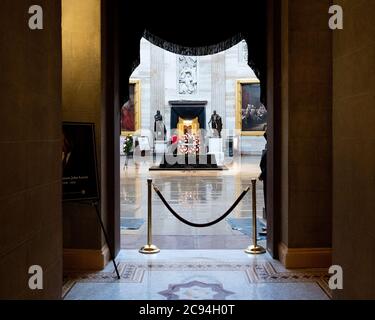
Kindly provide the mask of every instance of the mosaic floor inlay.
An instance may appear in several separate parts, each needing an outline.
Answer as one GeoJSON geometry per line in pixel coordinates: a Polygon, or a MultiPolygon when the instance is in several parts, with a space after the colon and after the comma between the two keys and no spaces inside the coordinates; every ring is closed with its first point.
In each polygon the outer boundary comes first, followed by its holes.
{"type": "MultiPolygon", "coordinates": [[[[136,261],[131,257],[125,259],[121,258],[118,264],[121,280],[117,280],[112,263],[103,272],[83,274],[67,274],[65,279],[64,296],[69,299],[69,294],[76,288],[90,284],[91,286],[107,284],[116,286],[138,286],[150,291],[150,296],[145,299],[159,299],[164,298],[168,300],[185,299],[213,300],[218,299],[222,300],[235,298],[236,290],[229,287],[233,281],[243,289],[247,286],[253,287],[259,285],[275,286],[277,284],[307,284],[315,285],[322,293],[322,297],[328,298],[330,294],[328,286],[329,275],[325,269],[297,270],[287,270],[280,263],[269,258],[255,259],[241,259],[230,261],[230,257],[224,259],[226,251],[219,255],[220,259],[195,255],[190,257],[183,255],[175,259],[164,259],[156,256],[152,258],[140,256],[136,261]]],[[[134,299],[144,299],[134,295],[134,299]]],[[[195,251],[186,251],[190,253],[195,251]]]]}
{"type": "Polygon", "coordinates": [[[203,283],[199,281],[193,281],[185,284],[175,284],[169,286],[168,290],[160,292],[158,293],[168,299],[166,300],[226,300],[227,297],[235,293],[224,289],[222,284],[211,284],[203,283]]]}

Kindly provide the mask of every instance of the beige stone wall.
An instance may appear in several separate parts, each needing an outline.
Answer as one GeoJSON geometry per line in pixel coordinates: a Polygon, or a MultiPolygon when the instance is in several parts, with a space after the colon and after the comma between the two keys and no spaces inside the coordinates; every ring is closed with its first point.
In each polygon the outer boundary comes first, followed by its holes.
{"type": "MultiPolygon", "coordinates": [[[[102,82],[101,65],[101,15],[100,0],[62,0],[62,108],[63,121],[84,122],[95,123],[96,129],[97,151],[98,164],[100,170],[101,140],[102,82]]],[[[102,243],[100,230],[94,209],[88,206],[64,204],[64,229],[64,248],[75,249],[101,249],[102,243]]]]}
{"type": "Polygon", "coordinates": [[[290,248],[324,248],[331,247],[332,210],[331,199],[331,181],[332,167],[331,163],[332,143],[332,116],[331,80],[332,66],[332,36],[328,24],[328,9],[330,5],[330,0],[313,1],[309,0],[289,0],[283,2],[282,47],[282,197],[282,240],[290,248]]]}
{"type": "Polygon", "coordinates": [[[350,1],[338,0],[337,4],[342,5],[344,10],[344,30],[334,32],[334,69],[333,90],[334,94],[333,115],[333,200],[334,225],[333,234],[334,263],[342,266],[344,271],[344,290],[335,292],[336,298],[355,299],[375,299],[375,203],[374,199],[375,189],[375,53],[375,26],[374,22],[375,10],[375,1],[350,1]]]}
{"type": "Polygon", "coordinates": [[[48,299],[60,299],[62,286],[62,227],[61,204],[61,29],[61,10],[60,1],[40,0],[36,2],[44,8],[44,30],[32,31],[28,28],[28,10],[31,2],[27,0],[2,0],[0,15],[0,61],[1,65],[0,88],[0,118],[2,122],[0,129],[0,153],[1,157],[0,188],[0,299],[25,299],[29,298],[48,299]],[[44,271],[44,290],[31,292],[28,286],[28,270],[31,265],[40,265],[44,271]]]}

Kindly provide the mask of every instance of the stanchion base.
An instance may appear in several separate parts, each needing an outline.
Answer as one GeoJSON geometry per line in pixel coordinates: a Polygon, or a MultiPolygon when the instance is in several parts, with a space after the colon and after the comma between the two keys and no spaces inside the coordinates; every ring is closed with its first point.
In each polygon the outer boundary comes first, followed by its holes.
{"type": "Polygon", "coordinates": [[[261,246],[252,246],[254,245],[250,246],[245,250],[245,253],[250,254],[256,254],[254,255],[260,254],[264,254],[266,253],[266,249],[261,246]]]}
{"type": "Polygon", "coordinates": [[[139,252],[142,254],[156,254],[160,252],[160,250],[157,246],[153,245],[146,245],[140,249],[139,252]]]}

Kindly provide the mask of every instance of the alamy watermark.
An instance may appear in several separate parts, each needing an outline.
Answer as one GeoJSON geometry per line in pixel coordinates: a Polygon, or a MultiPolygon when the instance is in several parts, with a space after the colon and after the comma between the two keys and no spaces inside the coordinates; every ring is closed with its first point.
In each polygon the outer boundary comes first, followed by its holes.
{"type": "MultiPolygon", "coordinates": [[[[170,134],[171,137],[178,137],[175,143],[170,143],[164,151],[165,156],[163,160],[165,163],[171,166],[178,164],[196,165],[198,160],[200,164],[210,164],[214,153],[218,165],[223,166],[234,164],[239,167],[241,164],[242,145],[239,138],[241,134],[240,130],[222,129],[220,139],[216,133],[217,143],[216,150],[212,153],[207,153],[207,143],[212,137],[212,130],[199,129],[196,134],[186,134],[182,137],[178,129],[173,129],[170,134]],[[233,147],[228,147],[230,143],[233,147]],[[184,158],[183,155],[187,156],[187,159],[184,158]]],[[[152,152],[144,153],[141,144],[134,147],[132,161],[136,165],[144,163],[151,165],[154,163],[154,155],[152,152]]],[[[133,135],[140,137],[148,137],[150,142],[155,140],[155,134],[152,130],[146,129],[140,129],[133,135]]]]}
{"type": "Polygon", "coordinates": [[[343,270],[341,266],[337,265],[334,265],[329,268],[329,274],[332,275],[329,280],[328,284],[330,289],[333,290],[343,290],[343,270]]]}
{"type": "Polygon", "coordinates": [[[43,21],[43,8],[39,5],[33,5],[29,7],[28,13],[31,15],[28,21],[29,28],[32,30],[43,30],[44,26],[43,21]]]}
{"type": "Polygon", "coordinates": [[[37,265],[33,265],[32,267],[31,265],[28,271],[28,272],[30,276],[28,283],[28,285],[30,290],[43,290],[43,270],[41,266],[37,265]]]}
{"type": "Polygon", "coordinates": [[[329,28],[332,30],[342,30],[344,27],[344,14],[342,6],[338,5],[332,5],[329,9],[329,14],[331,14],[332,15],[329,20],[329,28]]]}
{"type": "MultiPolygon", "coordinates": [[[[328,12],[331,16],[328,23],[330,30],[342,30],[344,27],[344,14],[342,6],[338,5],[331,5],[328,12]]],[[[44,26],[43,21],[43,8],[39,5],[33,5],[29,7],[28,13],[31,15],[28,21],[29,28],[32,30],[43,30],[44,26]]]]}

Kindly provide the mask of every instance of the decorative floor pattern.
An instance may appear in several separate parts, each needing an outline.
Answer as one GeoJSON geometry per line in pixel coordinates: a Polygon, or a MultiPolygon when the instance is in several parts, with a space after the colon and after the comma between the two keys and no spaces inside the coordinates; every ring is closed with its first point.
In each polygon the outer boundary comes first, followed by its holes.
{"type": "Polygon", "coordinates": [[[135,265],[123,263],[118,263],[118,269],[121,279],[118,279],[115,271],[113,266],[110,267],[110,271],[97,272],[89,273],[69,273],[65,274],[63,284],[63,299],[75,285],[75,284],[80,283],[142,283],[144,275],[145,269],[139,267],[135,265]]]}
{"type": "Polygon", "coordinates": [[[294,283],[309,282],[318,284],[325,293],[331,298],[332,296],[329,287],[328,283],[330,275],[326,272],[328,271],[323,269],[293,270],[281,270],[275,267],[275,265],[270,262],[265,262],[265,263],[252,266],[246,270],[246,273],[250,283],[294,283]]]}
{"type": "Polygon", "coordinates": [[[198,281],[193,281],[185,284],[177,284],[169,286],[168,290],[160,292],[158,293],[168,299],[166,300],[226,300],[227,297],[235,293],[224,289],[222,284],[209,284],[198,281]]]}
{"type": "MultiPolygon", "coordinates": [[[[74,286],[79,283],[108,283],[117,284],[125,283],[140,284],[144,281],[146,272],[160,272],[174,274],[208,274],[217,272],[228,273],[239,272],[244,274],[249,284],[271,284],[282,283],[286,284],[295,283],[315,283],[323,290],[328,297],[331,297],[330,291],[328,287],[329,276],[326,270],[321,269],[303,270],[286,270],[279,262],[259,261],[248,263],[239,262],[216,261],[209,262],[201,261],[177,261],[172,263],[167,261],[160,260],[158,261],[126,262],[122,261],[117,265],[121,276],[121,280],[117,280],[113,266],[108,266],[106,271],[102,272],[85,274],[70,274],[66,276],[64,288],[64,298],[74,286]]],[[[190,299],[211,300],[219,299],[223,300],[233,294],[233,292],[225,289],[221,283],[208,283],[195,280],[190,282],[180,283],[174,283],[170,284],[167,290],[160,291],[159,295],[164,297],[169,300],[184,299],[190,299]]]]}

